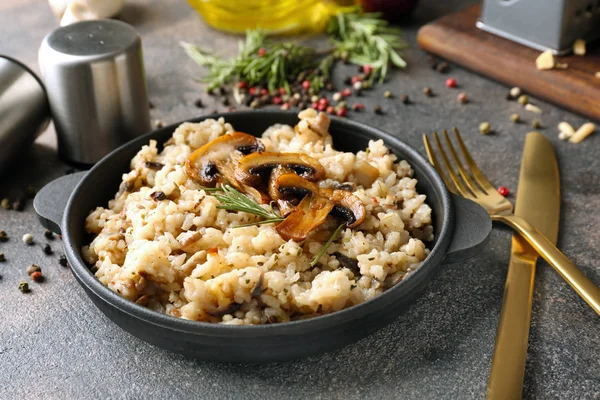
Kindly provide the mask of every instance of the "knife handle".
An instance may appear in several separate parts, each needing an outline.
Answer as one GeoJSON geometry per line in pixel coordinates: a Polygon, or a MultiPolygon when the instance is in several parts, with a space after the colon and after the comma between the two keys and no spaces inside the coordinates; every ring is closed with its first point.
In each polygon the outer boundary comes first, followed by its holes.
{"type": "MultiPolygon", "coordinates": [[[[508,269],[495,343],[487,391],[487,400],[517,400],[522,398],[523,385],[527,354],[528,341],[531,317],[535,270],[537,255],[532,259],[521,259],[513,253],[508,269]]],[[[533,248],[526,243],[516,232],[513,236],[513,250],[517,248],[522,249],[527,248],[533,253],[533,248]]]]}
{"type": "Polygon", "coordinates": [[[532,225],[524,219],[514,214],[504,215],[500,215],[496,214],[491,216],[492,220],[503,222],[510,226],[522,236],[559,274],[592,308],[596,313],[600,315],[600,289],[574,264],[551,242],[540,232],[532,225]]]}

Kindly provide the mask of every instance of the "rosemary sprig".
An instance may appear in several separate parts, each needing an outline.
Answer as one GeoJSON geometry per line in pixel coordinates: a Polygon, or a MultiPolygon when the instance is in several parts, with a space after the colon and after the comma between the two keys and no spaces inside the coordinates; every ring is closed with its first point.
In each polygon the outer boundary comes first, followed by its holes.
{"type": "Polygon", "coordinates": [[[244,212],[266,218],[262,221],[260,221],[236,226],[236,227],[249,226],[259,224],[278,222],[285,220],[272,210],[268,211],[261,207],[260,205],[229,185],[222,185],[223,194],[213,194],[221,204],[216,207],[224,210],[244,212]]]}
{"type": "Polygon", "coordinates": [[[401,32],[399,28],[389,26],[379,13],[366,13],[350,12],[348,13],[338,13],[331,19],[326,32],[333,38],[336,51],[348,54],[348,61],[354,64],[371,66],[373,70],[369,78],[371,84],[377,75],[382,83],[387,74],[389,63],[399,68],[405,68],[407,64],[396,51],[407,46],[400,38],[401,32]]]}
{"type": "Polygon", "coordinates": [[[223,188],[219,187],[209,188],[205,187],[201,187],[200,189],[206,192],[214,192],[223,191],[223,188]]]}
{"type": "Polygon", "coordinates": [[[208,83],[208,91],[221,86],[229,86],[237,82],[244,82],[250,86],[260,85],[272,91],[283,87],[289,95],[292,85],[304,79],[309,80],[313,93],[319,93],[329,80],[330,71],[338,59],[343,58],[354,64],[371,66],[373,71],[368,78],[371,84],[377,76],[381,82],[385,79],[390,64],[399,68],[404,68],[406,64],[397,51],[406,46],[400,39],[401,30],[391,26],[376,13],[361,13],[359,8],[351,7],[342,10],[332,17],[328,25],[327,32],[334,46],[328,49],[316,50],[298,43],[274,41],[267,38],[264,32],[257,30],[248,30],[245,42],[240,42],[238,54],[234,59],[225,59],[216,55],[193,44],[182,42],[181,44],[188,55],[201,66],[208,68],[208,74],[201,79],[208,83]]]}
{"type": "Polygon", "coordinates": [[[340,233],[343,228],[344,228],[345,224],[340,224],[337,228],[329,238],[325,244],[323,246],[310,264],[311,267],[314,267],[318,262],[318,261],[321,257],[326,251],[327,249],[340,233]]]}

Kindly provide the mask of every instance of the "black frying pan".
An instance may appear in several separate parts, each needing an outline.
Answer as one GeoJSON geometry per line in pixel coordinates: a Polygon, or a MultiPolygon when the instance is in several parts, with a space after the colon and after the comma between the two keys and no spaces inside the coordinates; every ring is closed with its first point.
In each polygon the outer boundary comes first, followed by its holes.
{"type": "MultiPolygon", "coordinates": [[[[348,120],[333,118],[330,129],[336,149],[355,152],[366,147],[370,139],[381,139],[402,159],[406,159],[414,169],[419,193],[427,194],[427,201],[433,211],[435,240],[430,254],[419,268],[398,284],[372,300],[338,312],[306,320],[257,326],[232,326],[184,320],[155,312],[128,300],[111,291],[95,278],[81,256],[81,247],[91,241],[84,229],[84,221],[89,212],[97,206],[105,206],[118,190],[122,175],[129,170],[129,161],[149,139],[156,139],[160,145],[169,138],[178,124],[169,126],[132,140],[105,157],[89,171],[65,176],[46,185],[35,198],[34,206],[44,226],[62,235],[66,255],[74,275],[96,306],[122,328],[145,341],[166,349],[202,359],[235,362],[268,362],[303,357],[341,347],[356,341],[395,320],[403,310],[423,289],[443,263],[457,262],[473,256],[483,248],[491,232],[491,221],[483,209],[471,201],[449,194],[433,167],[415,150],[396,138],[375,128],[348,120]]],[[[259,135],[268,127],[276,123],[295,125],[298,121],[295,113],[278,111],[246,111],[202,117],[191,121],[197,122],[210,117],[215,118],[223,116],[237,130],[259,135]]]]}

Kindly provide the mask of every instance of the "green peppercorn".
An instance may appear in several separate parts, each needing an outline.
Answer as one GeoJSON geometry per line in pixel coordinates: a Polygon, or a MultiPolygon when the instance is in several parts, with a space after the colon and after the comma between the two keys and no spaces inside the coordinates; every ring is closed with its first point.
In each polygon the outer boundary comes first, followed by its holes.
{"type": "Polygon", "coordinates": [[[511,115],[510,118],[513,123],[519,123],[521,121],[520,118],[519,114],[515,113],[511,115]]]}
{"type": "Polygon", "coordinates": [[[490,133],[491,131],[491,124],[490,126],[489,122],[484,122],[479,125],[479,130],[481,134],[486,135],[490,133]]]}
{"type": "Polygon", "coordinates": [[[538,120],[536,119],[532,121],[532,127],[536,129],[540,129],[541,127],[541,122],[538,120]]]}
{"type": "Polygon", "coordinates": [[[30,292],[29,284],[26,282],[20,282],[19,285],[19,289],[22,293],[26,293],[30,292]]]}
{"type": "Polygon", "coordinates": [[[250,108],[255,109],[259,108],[260,106],[260,102],[257,100],[253,100],[250,104],[250,108]]]}
{"type": "Polygon", "coordinates": [[[518,97],[518,103],[524,106],[529,103],[529,99],[527,95],[522,95],[518,97]]]}
{"type": "Polygon", "coordinates": [[[392,96],[392,95],[391,91],[387,90],[384,93],[384,97],[387,98],[391,98],[392,96]]]}
{"type": "Polygon", "coordinates": [[[7,198],[3,198],[0,202],[0,207],[5,208],[3,209],[9,210],[11,208],[11,204],[9,199],[7,198]]]}

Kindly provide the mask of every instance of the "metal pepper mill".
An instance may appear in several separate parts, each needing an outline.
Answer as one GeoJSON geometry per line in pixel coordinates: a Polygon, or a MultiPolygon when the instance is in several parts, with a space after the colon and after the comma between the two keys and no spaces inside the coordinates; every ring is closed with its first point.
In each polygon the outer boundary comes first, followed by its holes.
{"type": "Polygon", "coordinates": [[[144,74],[141,40],[134,28],[124,22],[113,20],[94,20],[76,23],[55,30],[44,38],[39,51],[39,64],[46,89],[58,139],[59,155],[69,162],[87,165],[95,163],[116,148],[134,138],[150,131],[150,121],[148,99],[144,74]]]}

